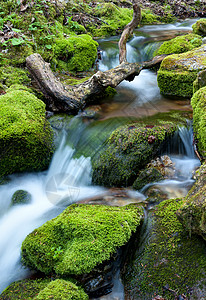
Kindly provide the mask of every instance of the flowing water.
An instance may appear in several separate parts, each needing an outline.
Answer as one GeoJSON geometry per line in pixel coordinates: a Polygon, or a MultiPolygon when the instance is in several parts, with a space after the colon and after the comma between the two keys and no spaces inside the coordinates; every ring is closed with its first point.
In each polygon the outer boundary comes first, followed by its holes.
{"type": "MultiPolygon", "coordinates": [[[[69,134],[69,136],[64,132],[62,133],[61,142],[58,149],[54,155],[49,170],[44,172],[27,174],[17,174],[9,177],[9,182],[0,186],[0,230],[1,234],[0,245],[0,291],[3,291],[11,282],[24,278],[30,274],[29,270],[25,269],[20,262],[20,252],[21,244],[28,233],[48,220],[59,214],[65,207],[74,202],[87,198],[103,194],[105,189],[91,185],[91,160],[82,156],[74,159],[75,147],[81,139],[82,133],[86,126],[84,123],[84,127],[78,126],[75,132],[69,134]],[[12,195],[18,190],[25,190],[32,195],[32,199],[31,203],[25,204],[11,205],[12,195]],[[69,147],[70,143],[74,147],[69,147]]],[[[108,118],[111,116],[133,116],[137,117],[145,115],[150,115],[160,111],[168,111],[172,109],[191,109],[188,101],[179,102],[173,99],[166,99],[160,95],[156,79],[156,75],[153,71],[144,70],[140,74],[133,82],[122,82],[118,88],[118,93],[115,97],[112,103],[102,105],[103,109],[103,117],[108,118]]],[[[186,129],[180,128],[178,135],[178,143],[181,147],[177,150],[171,149],[172,159],[176,165],[176,179],[153,183],[167,191],[170,196],[174,195],[174,191],[180,191],[181,195],[185,195],[192,183],[192,172],[199,164],[199,160],[195,157],[192,144],[192,131],[186,129]]],[[[151,58],[153,52],[157,47],[161,41],[179,31],[190,31],[192,22],[169,25],[146,26],[135,32],[134,38],[130,40],[127,47],[128,51],[128,60],[132,62],[141,61],[151,58]]],[[[100,70],[105,70],[118,65],[117,37],[100,41],[100,46],[102,50],[102,60],[99,64],[100,70]]],[[[103,299],[124,299],[123,287],[117,273],[117,279],[114,284],[114,289],[113,294],[103,297],[103,299]]],[[[142,194],[142,199],[146,198],[142,194]]]]}

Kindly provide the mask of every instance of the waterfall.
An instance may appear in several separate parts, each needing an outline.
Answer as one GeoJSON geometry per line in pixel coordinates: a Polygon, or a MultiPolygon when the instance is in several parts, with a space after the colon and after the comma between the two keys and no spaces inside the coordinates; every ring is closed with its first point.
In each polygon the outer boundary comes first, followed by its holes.
{"type": "Polygon", "coordinates": [[[81,157],[77,159],[73,158],[74,149],[67,145],[67,136],[65,131],[62,137],[61,144],[54,155],[49,170],[46,172],[27,174],[18,174],[10,176],[10,183],[0,186],[0,192],[1,198],[0,207],[1,211],[0,220],[0,230],[1,234],[0,247],[0,291],[2,291],[12,282],[26,277],[30,272],[20,264],[20,253],[21,245],[27,234],[47,221],[62,212],[65,207],[72,203],[87,197],[91,197],[103,192],[102,188],[90,186],[91,180],[90,171],[91,173],[91,163],[90,158],[81,157]],[[12,194],[18,190],[24,190],[28,192],[32,195],[32,201],[28,204],[11,205],[12,194]]]}

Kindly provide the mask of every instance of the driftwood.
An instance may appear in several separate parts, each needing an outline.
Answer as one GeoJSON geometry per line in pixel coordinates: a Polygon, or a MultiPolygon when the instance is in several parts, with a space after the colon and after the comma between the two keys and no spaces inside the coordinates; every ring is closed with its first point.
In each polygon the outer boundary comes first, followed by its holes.
{"type": "Polygon", "coordinates": [[[47,107],[53,111],[62,111],[70,113],[75,113],[84,108],[84,106],[94,100],[96,95],[101,95],[108,86],[115,87],[124,80],[132,81],[134,77],[138,75],[142,69],[151,68],[161,63],[165,56],[159,56],[150,61],[141,64],[135,63],[128,63],[126,60],[126,43],[128,36],[132,33],[134,28],[139,24],[141,17],[141,11],[137,0],[133,1],[133,19],[125,28],[120,39],[119,45],[120,49],[120,64],[114,68],[104,72],[99,71],[83,83],[75,86],[67,85],[63,85],[54,75],[50,68],[50,64],[45,62],[40,55],[36,53],[29,56],[26,60],[26,64],[29,71],[43,93],[47,101],[47,107]]]}

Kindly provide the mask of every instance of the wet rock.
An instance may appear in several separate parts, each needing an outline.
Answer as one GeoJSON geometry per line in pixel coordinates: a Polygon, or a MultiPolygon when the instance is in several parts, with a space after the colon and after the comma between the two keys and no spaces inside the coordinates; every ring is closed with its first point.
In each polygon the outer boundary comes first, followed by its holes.
{"type": "Polygon", "coordinates": [[[204,299],[206,296],[205,290],[206,266],[205,254],[206,248],[204,241],[197,236],[188,237],[188,234],[176,216],[176,212],[183,204],[183,200],[174,199],[161,202],[153,211],[150,211],[147,227],[141,233],[141,239],[136,246],[136,252],[133,257],[129,256],[123,276],[125,288],[126,299],[139,299],[150,300],[162,294],[165,299],[178,299],[179,296],[183,297],[183,295],[189,299],[204,299]]]}
{"type": "Polygon", "coordinates": [[[11,201],[12,205],[21,204],[28,204],[30,203],[32,199],[32,195],[28,192],[24,190],[18,190],[13,194],[12,199],[11,201]]]}
{"type": "Polygon", "coordinates": [[[198,34],[202,36],[206,36],[206,18],[205,20],[204,18],[199,20],[194,24],[193,23],[192,29],[193,27],[193,32],[196,34],[198,34]]]}
{"type": "Polygon", "coordinates": [[[206,192],[206,163],[204,163],[196,172],[196,182],[190,191],[185,199],[184,204],[178,211],[177,215],[179,219],[187,230],[191,233],[195,233],[201,235],[206,241],[206,200],[205,196],[206,192]]]}
{"type": "Polygon", "coordinates": [[[206,50],[206,46],[204,45],[200,47],[182,54],[177,54],[171,55],[165,58],[161,64],[160,70],[158,71],[158,75],[157,79],[158,81],[158,85],[162,94],[168,95],[172,95],[184,97],[191,97],[193,93],[193,83],[196,78],[198,73],[206,68],[205,57],[206,50]]]}

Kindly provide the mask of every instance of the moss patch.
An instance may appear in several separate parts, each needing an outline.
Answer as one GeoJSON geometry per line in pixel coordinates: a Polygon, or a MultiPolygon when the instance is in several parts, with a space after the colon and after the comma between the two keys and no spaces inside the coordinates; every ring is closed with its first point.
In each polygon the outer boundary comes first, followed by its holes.
{"type": "Polygon", "coordinates": [[[133,261],[127,269],[125,275],[126,291],[128,298],[135,299],[151,299],[160,294],[164,299],[173,299],[183,294],[190,299],[200,299],[202,295],[201,287],[204,286],[206,266],[205,255],[206,248],[204,242],[196,236],[189,238],[182,225],[177,218],[176,212],[183,204],[183,200],[174,199],[164,201],[156,207],[149,220],[147,242],[140,247],[136,253],[133,261]],[[170,292],[168,289],[174,290],[176,294],[170,292]]]}
{"type": "Polygon", "coordinates": [[[28,72],[27,71],[16,67],[8,66],[6,67],[0,67],[0,85],[1,83],[4,87],[4,90],[12,85],[17,84],[29,84],[31,80],[30,79],[28,76],[28,72]]]}
{"type": "Polygon", "coordinates": [[[191,104],[193,108],[193,124],[195,135],[197,139],[198,143],[198,150],[203,157],[206,158],[206,87],[203,87],[194,94],[191,100],[191,104]]]}
{"type": "Polygon", "coordinates": [[[204,70],[206,66],[205,52],[206,46],[201,46],[203,47],[196,48],[192,50],[185,53],[171,55],[165,58],[161,64],[160,71],[159,69],[157,79],[159,88],[161,93],[167,95],[174,95],[184,97],[191,97],[193,93],[193,83],[199,71],[204,70]]]}
{"type": "Polygon", "coordinates": [[[0,173],[1,175],[10,174],[15,172],[41,170],[46,168],[50,161],[53,152],[52,139],[53,135],[49,124],[45,117],[45,104],[33,95],[26,91],[22,90],[21,91],[13,90],[0,97],[0,158],[1,166],[0,173]]]}
{"type": "Polygon", "coordinates": [[[206,36],[206,19],[204,18],[203,18],[199,20],[194,24],[193,23],[192,29],[193,27],[193,32],[196,34],[203,35],[201,36],[206,36]]]}
{"type": "Polygon", "coordinates": [[[88,300],[89,298],[87,294],[81,288],[77,287],[74,283],[60,279],[51,282],[42,290],[40,292],[36,298],[35,296],[35,300],[60,300],[58,299],[65,300],[75,300],[73,299],[80,300],[88,300]]]}
{"type": "Polygon", "coordinates": [[[89,273],[97,265],[110,258],[112,254],[116,252],[117,248],[125,244],[129,239],[131,235],[136,229],[143,217],[143,209],[132,205],[119,208],[115,207],[110,207],[99,205],[94,206],[86,205],[71,205],[62,213],[57,217],[49,221],[39,228],[34,230],[31,234],[27,236],[22,245],[22,252],[23,262],[30,267],[37,269],[45,273],[54,272],[61,275],[89,273]]]}
{"type": "Polygon", "coordinates": [[[177,54],[186,52],[191,50],[202,45],[202,39],[199,35],[193,34],[186,34],[188,35],[180,36],[179,36],[169,41],[165,41],[154,54],[155,57],[155,55],[170,54],[177,54]]]}

